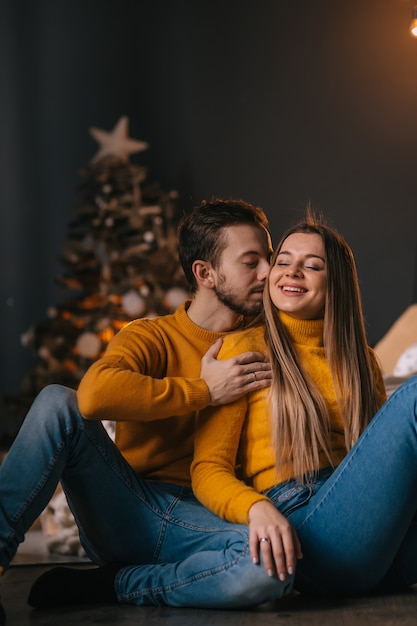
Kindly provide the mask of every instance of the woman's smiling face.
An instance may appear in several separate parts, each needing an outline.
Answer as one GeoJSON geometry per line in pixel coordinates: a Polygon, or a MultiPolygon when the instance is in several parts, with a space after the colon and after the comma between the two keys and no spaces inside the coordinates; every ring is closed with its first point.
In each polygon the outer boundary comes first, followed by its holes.
{"type": "Polygon", "coordinates": [[[288,236],[284,241],[269,274],[269,289],[272,302],[279,309],[300,320],[315,319],[320,319],[324,317],[324,312],[327,289],[327,270],[324,245],[321,235],[312,233],[295,233],[288,236]]]}

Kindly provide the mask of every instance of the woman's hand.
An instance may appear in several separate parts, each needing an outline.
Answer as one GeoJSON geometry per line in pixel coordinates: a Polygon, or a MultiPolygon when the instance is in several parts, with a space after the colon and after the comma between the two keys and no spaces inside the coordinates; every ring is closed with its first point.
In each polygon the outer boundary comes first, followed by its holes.
{"type": "Polygon", "coordinates": [[[296,533],[289,522],[275,507],[272,502],[260,501],[251,506],[249,513],[249,524],[250,534],[249,543],[251,556],[254,563],[260,563],[260,552],[267,574],[272,576],[276,573],[282,582],[286,579],[287,574],[291,575],[295,573],[296,560],[302,558],[301,546],[296,533]]]}

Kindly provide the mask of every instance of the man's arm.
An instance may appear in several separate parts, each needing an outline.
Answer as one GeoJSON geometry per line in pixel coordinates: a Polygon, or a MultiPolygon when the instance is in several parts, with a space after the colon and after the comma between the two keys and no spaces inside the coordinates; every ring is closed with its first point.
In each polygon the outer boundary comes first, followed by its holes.
{"type": "MultiPolygon", "coordinates": [[[[136,421],[146,422],[184,415],[199,411],[211,404],[228,403],[250,391],[264,387],[270,376],[269,367],[263,355],[252,352],[223,361],[215,359],[222,343],[217,341],[207,352],[202,360],[194,354],[188,366],[167,374],[166,351],[165,339],[150,320],[140,320],[140,324],[130,325],[118,333],[109,345],[104,356],[93,364],[81,380],[77,393],[80,411],[85,418],[93,420],[136,421]],[[263,377],[258,382],[250,371],[256,371],[256,376],[263,377]]],[[[189,356],[184,352],[181,356],[186,364],[189,356]]]]}

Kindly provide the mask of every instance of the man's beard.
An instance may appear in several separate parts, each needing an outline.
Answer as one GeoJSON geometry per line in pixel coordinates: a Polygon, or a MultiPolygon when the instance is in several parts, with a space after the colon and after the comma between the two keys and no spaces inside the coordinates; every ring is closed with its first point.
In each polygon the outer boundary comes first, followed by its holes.
{"type": "MultiPolygon", "coordinates": [[[[241,302],[229,292],[221,289],[223,284],[215,288],[216,295],[221,302],[230,309],[235,312],[246,317],[252,317],[261,313],[263,309],[263,303],[262,299],[257,302],[251,303],[251,304],[246,301],[241,302]]],[[[255,289],[250,291],[248,295],[255,291],[255,289]]],[[[258,291],[260,287],[256,287],[256,291],[258,291]]]]}

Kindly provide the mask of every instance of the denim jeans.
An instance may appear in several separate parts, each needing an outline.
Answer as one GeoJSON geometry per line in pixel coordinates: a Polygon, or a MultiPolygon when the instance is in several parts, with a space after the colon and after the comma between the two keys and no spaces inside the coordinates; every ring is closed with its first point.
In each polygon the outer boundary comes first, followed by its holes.
{"type": "Polygon", "coordinates": [[[249,554],[247,527],[226,523],[197,502],[189,488],[144,480],[136,474],[124,459],[99,422],[84,420],[79,413],[74,391],[58,385],[50,385],[40,393],[27,415],[16,439],[0,468],[0,565],[7,568],[27,530],[49,502],[60,480],[80,531],[82,545],[93,562],[100,564],[115,561],[135,564],[121,569],[116,576],[115,588],[119,601],[123,603],[220,608],[239,608],[278,599],[292,590],[293,576],[282,582],[266,574],[263,565],[254,565],[249,554]]]}
{"type": "Polygon", "coordinates": [[[283,514],[287,516],[298,533],[304,558],[298,562],[294,587],[301,591],[314,593],[356,594],[375,589],[401,589],[417,582],[417,375],[404,383],[381,408],[338,468],[321,472],[315,482],[304,487],[290,481],[270,490],[267,494],[283,514]]]}

